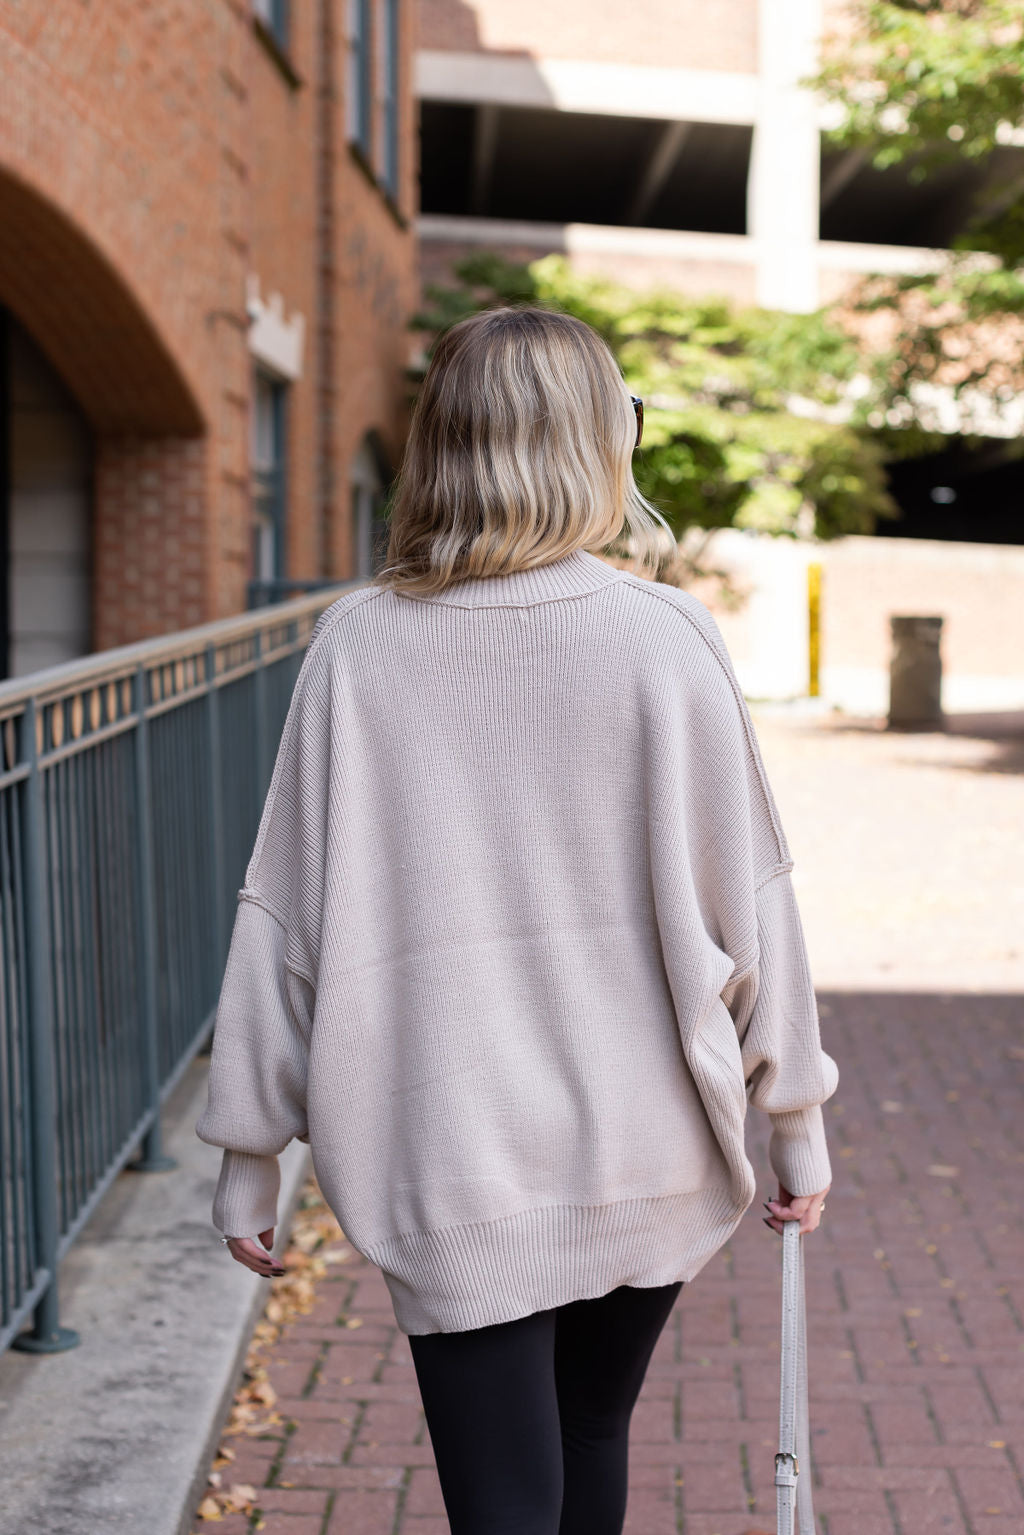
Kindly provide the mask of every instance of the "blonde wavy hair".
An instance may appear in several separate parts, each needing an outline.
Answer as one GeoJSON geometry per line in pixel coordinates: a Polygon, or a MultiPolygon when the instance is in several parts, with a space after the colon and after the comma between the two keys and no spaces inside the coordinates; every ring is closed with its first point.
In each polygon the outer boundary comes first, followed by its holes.
{"type": "Polygon", "coordinates": [[[508,307],[484,311],[456,324],[441,336],[421,387],[391,509],[388,554],[372,583],[408,592],[432,593],[459,579],[504,574],[549,563],[575,550],[613,551],[642,573],[676,548],[675,538],[661,514],[640,494],[630,466],[637,428],[631,398],[610,348],[592,328],[572,316],[539,308],[508,307]]]}

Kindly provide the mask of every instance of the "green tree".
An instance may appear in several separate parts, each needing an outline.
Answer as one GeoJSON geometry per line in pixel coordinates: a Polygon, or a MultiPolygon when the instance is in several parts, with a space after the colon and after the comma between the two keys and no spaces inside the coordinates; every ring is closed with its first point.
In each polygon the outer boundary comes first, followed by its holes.
{"type": "Polygon", "coordinates": [[[844,393],[861,366],[858,349],[845,332],[822,314],[798,315],[734,306],[721,298],[697,298],[667,292],[639,293],[605,279],[575,274],[563,257],[547,257],[524,268],[489,252],[466,258],[455,267],[455,283],[428,289],[428,306],[412,323],[428,336],[427,355],[437,336],[452,324],[479,309],[505,303],[539,304],[572,314],[592,325],[608,342],[632,391],[645,397],[645,441],[634,463],[638,484],[680,538],[687,528],[751,527],[780,535],[831,538],[850,532],[871,533],[878,518],[897,514],[886,487],[882,450],[874,434],[844,420],[844,393]]]}
{"type": "Polygon", "coordinates": [[[842,120],[826,138],[881,169],[903,163],[912,182],[924,180],[949,163],[976,162],[981,170],[975,199],[952,249],[932,274],[868,277],[852,295],[847,308],[853,324],[878,316],[885,339],[873,348],[872,383],[861,410],[866,419],[934,431],[938,419],[920,385],[939,384],[959,408],[960,429],[970,435],[1017,398],[1024,384],[1024,163],[1019,146],[1024,144],[1024,8],[1019,0],[857,0],[842,31],[825,40],[821,72],[807,84],[842,110],[842,120]]]}

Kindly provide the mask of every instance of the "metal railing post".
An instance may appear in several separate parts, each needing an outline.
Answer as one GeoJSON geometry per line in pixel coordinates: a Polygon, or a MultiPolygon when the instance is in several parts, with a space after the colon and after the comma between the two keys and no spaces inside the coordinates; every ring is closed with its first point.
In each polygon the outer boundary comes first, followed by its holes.
{"type": "Polygon", "coordinates": [[[42,718],[36,698],[28,699],[23,717],[29,770],[24,789],[24,830],[28,1004],[30,1030],[29,1049],[29,1076],[32,1158],[32,1198],[37,1248],[36,1263],[49,1274],[48,1285],[34,1309],[32,1330],[17,1335],[11,1347],[30,1353],[54,1353],[76,1346],[80,1340],[78,1333],[59,1324],[58,1287],[57,1126],[54,1072],[54,1018],[51,979],[48,905],[44,881],[49,864],[46,856],[42,783],[39,765],[39,723],[42,718]]]}
{"type": "Polygon", "coordinates": [[[264,653],[264,631],[258,629],[254,635],[254,648],[257,665],[254,675],[257,768],[258,778],[258,798],[262,804],[268,788],[271,769],[269,759],[266,660],[264,653]]]}
{"type": "Polygon", "coordinates": [[[214,920],[215,968],[219,973],[226,960],[226,942],[227,932],[224,903],[225,867],[223,813],[222,764],[219,699],[216,684],[216,648],[214,644],[208,644],[205,651],[206,708],[208,726],[212,872],[214,888],[214,920]]]}
{"type": "Polygon", "coordinates": [[[137,819],[136,826],[136,870],[138,883],[142,1026],[143,1067],[146,1099],[155,1116],[142,1141],[140,1158],[125,1165],[133,1171],[146,1172],[166,1171],[178,1166],[177,1160],[163,1152],[160,1110],[160,1077],[156,975],[156,936],[152,804],[145,688],[146,680],[145,666],[140,662],[133,677],[133,700],[136,717],[134,762],[137,819]]]}

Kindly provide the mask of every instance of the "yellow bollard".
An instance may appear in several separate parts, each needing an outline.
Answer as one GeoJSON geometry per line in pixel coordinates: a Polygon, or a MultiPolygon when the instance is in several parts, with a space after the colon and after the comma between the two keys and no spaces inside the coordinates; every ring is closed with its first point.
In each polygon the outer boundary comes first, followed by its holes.
{"type": "Polygon", "coordinates": [[[822,566],[820,562],[811,562],[807,568],[808,594],[809,650],[809,672],[808,693],[812,698],[820,695],[820,606],[822,575],[822,566]]]}

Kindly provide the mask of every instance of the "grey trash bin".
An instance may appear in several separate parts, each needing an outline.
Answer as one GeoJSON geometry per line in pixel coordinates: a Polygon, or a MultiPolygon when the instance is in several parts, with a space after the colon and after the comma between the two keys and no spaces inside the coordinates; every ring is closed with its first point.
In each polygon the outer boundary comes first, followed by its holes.
{"type": "Polygon", "coordinates": [[[891,615],[890,697],[888,723],[889,728],[916,729],[941,728],[944,720],[941,699],[942,667],[940,643],[943,624],[942,616],[891,615]]]}

